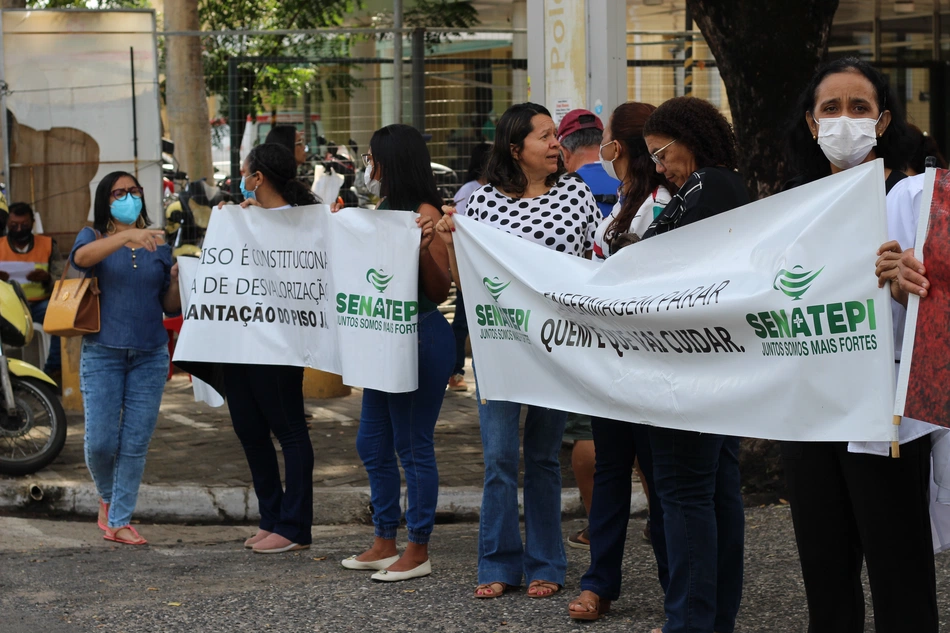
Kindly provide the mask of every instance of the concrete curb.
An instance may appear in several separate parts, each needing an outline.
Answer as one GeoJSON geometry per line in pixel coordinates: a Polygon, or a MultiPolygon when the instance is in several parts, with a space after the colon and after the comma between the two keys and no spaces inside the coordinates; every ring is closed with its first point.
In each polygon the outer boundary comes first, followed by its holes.
{"type": "MultiPolygon", "coordinates": [[[[153,522],[221,523],[252,522],[259,518],[257,500],[251,487],[229,486],[205,486],[197,484],[143,485],[140,489],[135,516],[138,520],[153,522]]],[[[59,480],[26,478],[0,482],[0,512],[19,512],[58,516],[74,516],[95,517],[98,510],[98,497],[93,483],[59,480]]],[[[314,525],[329,525],[371,522],[369,488],[353,488],[314,489],[314,525]]],[[[478,521],[483,489],[477,487],[440,487],[437,511],[437,522],[478,521]]],[[[585,516],[576,488],[561,491],[562,518],[577,518],[585,516]]],[[[646,511],[646,497],[635,483],[631,500],[631,513],[646,511]]],[[[523,491],[519,491],[519,509],[523,513],[523,491]]],[[[405,488],[401,494],[405,506],[405,488]]]]}

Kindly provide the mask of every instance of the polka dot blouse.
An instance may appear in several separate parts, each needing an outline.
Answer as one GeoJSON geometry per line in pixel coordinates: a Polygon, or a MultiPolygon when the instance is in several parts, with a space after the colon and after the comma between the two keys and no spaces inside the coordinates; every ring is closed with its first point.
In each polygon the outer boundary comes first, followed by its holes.
{"type": "Polygon", "coordinates": [[[602,216],[590,190],[580,178],[565,174],[547,193],[533,198],[513,199],[502,194],[491,184],[485,185],[472,194],[466,206],[466,215],[480,222],[555,250],[581,256],[592,250],[594,233],[602,216]]]}

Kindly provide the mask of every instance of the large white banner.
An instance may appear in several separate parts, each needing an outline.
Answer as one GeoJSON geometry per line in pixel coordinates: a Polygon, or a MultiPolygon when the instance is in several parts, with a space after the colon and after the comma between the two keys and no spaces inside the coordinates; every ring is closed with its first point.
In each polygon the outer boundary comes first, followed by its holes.
{"type": "Polygon", "coordinates": [[[345,209],[333,215],[325,204],[276,210],[228,206],[213,212],[193,279],[181,279],[188,284],[183,326],[175,351],[175,361],[211,363],[245,363],[306,366],[342,375],[346,384],[392,392],[412,391],[417,388],[418,259],[420,234],[412,212],[345,209]]]}
{"type": "Polygon", "coordinates": [[[751,437],[792,440],[892,440],[894,361],[889,292],[878,288],[874,270],[877,249],[886,239],[884,176],[879,160],[627,247],[601,265],[561,254],[464,218],[458,219],[455,242],[481,398],[513,401],[658,426],[751,437]]]}

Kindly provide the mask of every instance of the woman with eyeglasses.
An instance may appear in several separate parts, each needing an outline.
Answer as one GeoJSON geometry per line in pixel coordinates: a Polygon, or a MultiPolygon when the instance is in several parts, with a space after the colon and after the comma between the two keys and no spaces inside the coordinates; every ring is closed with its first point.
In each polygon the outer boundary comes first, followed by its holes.
{"type": "Polygon", "coordinates": [[[440,217],[441,201],[431,168],[429,151],[421,134],[409,125],[393,124],[377,130],[370,139],[370,152],[363,155],[366,181],[375,194],[383,197],[378,209],[410,211],[421,230],[418,281],[418,388],[412,392],[390,393],[368,388],[364,390],[356,446],[369,478],[375,535],[373,545],[365,551],[341,561],[346,569],[375,571],[371,578],[378,581],[393,582],[425,576],[431,573],[428,546],[434,528],[439,484],[434,444],[434,432],[455,358],[452,329],[437,307],[447,297],[450,286],[448,254],[442,240],[433,240],[435,223],[440,217]],[[402,555],[398,553],[396,539],[402,513],[400,506],[400,478],[397,456],[405,474],[407,503],[405,519],[408,530],[408,544],[402,555]]]}
{"type": "Polygon", "coordinates": [[[134,176],[125,172],[113,172],[104,177],[97,187],[94,203],[94,228],[84,228],[78,235],[69,259],[75,268],[96,277],[100,291],[100,332],[83,336],[80,374],[85,416],[85,459],[100,498],[98,524],[108,541],[141,546],[147,542],[131,524],[150,440],[156,424],[169,366],[168,339],[163,323],[163,315],[180,311],[177,265],[173,265],[170,247],[163,243],[164,231],[150,229],[141,186],[134,176]]]}
{"type": "MultiPolygon", "coordinates": [[[[649,435],[653,457],[654,485],[662,507],[666,539],[669,580],[665,598],[666,625],[653,633],[732,633],[740,604],[743,576],[744,519],[738,459],[739,438],[709,433],[651,427],[649,435]]],[[[679,189],[641,238],[648,239],[705,219],[750,202],[742,176],[736,172],[737,160],[736,142],[731,126],[712,104],[696,97],[678,97],[661,104],[645,123],[643,134],[657,172],[679,189]]]]}

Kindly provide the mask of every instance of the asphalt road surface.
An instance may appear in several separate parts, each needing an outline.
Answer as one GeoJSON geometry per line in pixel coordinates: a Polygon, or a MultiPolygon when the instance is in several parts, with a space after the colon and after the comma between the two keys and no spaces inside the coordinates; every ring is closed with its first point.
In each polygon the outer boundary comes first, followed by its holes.
{"type": "MultiPolygon", "coordinates": [[[[104,542],[94,523],[0,517],[0,629],[3,633],[150,632],[377,632],[523,632],[646,633],[663,623],[661,594],[649,545],[641,539],[642,519],[632,519],[624,562],[624,588],[610,615],[595,623],[572,622],[567,615],[567,603],[578,594],[579,579],[588,564],[587,552],[569,549],[568,586],[553,598],[529,599],[523,589],[494,600],[474,600],[477,524],[437,525],[431,549],[434,573],[426,578],[392,584],[371,582],[370,573],[344,570],[338,561],[370,544],[373,530],[366,526],[314,527],[314,546],[306,552],[271,556],[257,555],[241,548],[241,541],[255,530],[247,526],[203,526],[139,525],[151,544],[141,549],[104,542]]],[[[747,510],[745,591],[736,633],[806,631],[805,603],[788,507],[774,506],[747,510]]],[[[950,567],[947,556],[938,556],[937,581],[944,630],[948,630],[950,567]]],[[[578,528],[579,522],[569,521],[561,525],[565,536],[578,528]]],[[[874,631],[869,604],[867,631],[874,631]]]]}

